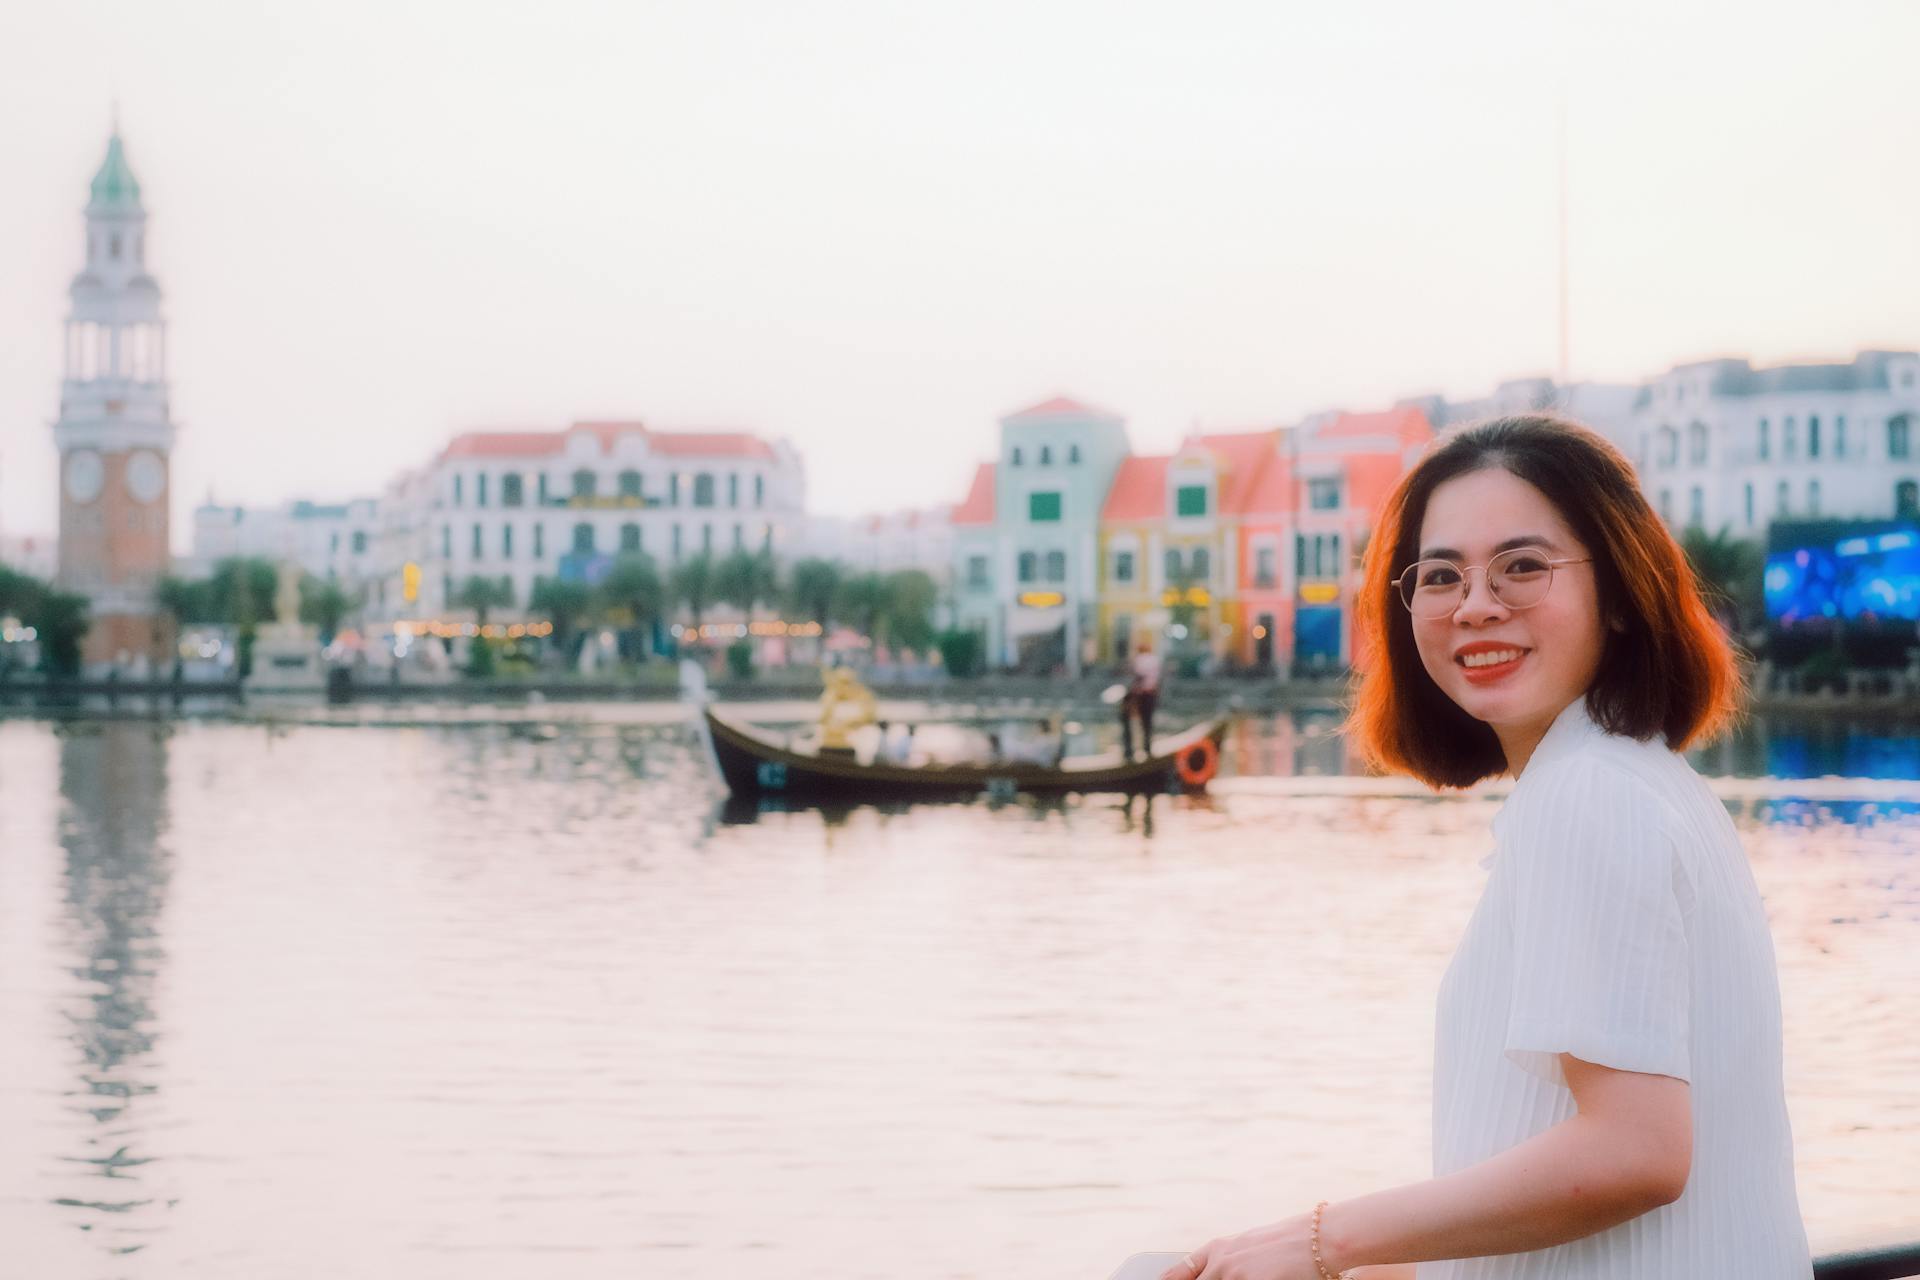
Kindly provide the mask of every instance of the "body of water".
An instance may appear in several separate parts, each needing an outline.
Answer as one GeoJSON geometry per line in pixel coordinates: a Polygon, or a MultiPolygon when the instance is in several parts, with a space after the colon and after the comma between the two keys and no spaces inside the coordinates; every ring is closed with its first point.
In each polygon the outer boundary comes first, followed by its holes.
{"type": "MultiPolygon", "coordinates": [[[[1428,1176],[1433,995],[1481,888],[1498,790],[1439,799],[1401,781],[1356,778],[1331,714],[1299,713],[1239,725],[1208,797],[776,811],[728,806],[679,712],[658,706],[403,723],[316,715],[311,723],[138,720],[0,721],[0,1275],[28,1277],[624,1277],[1099,1279],[1134,1250],[1179,1249],[1348,1196],[1428,1176]]],[[[1802,1209],[1816,1252],[1920,1235],[1920,741],[1905,731],[1766,726],[1702,756],[1742,830],[1777,940],[1802,1209]]]]}

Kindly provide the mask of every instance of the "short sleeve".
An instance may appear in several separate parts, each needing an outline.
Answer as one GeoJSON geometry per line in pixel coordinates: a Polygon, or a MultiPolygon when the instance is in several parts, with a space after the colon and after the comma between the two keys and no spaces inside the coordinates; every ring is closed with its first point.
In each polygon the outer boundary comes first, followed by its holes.
{"type": "Polygon", "coordinates": [[[1651,787],[1621,769],[1588,758],[1555,770],[1512,816],[1501,841],[1513,866],[1511,1000],[1503,1047],[1510,1061],[1554,1085],[1567,1084],[1556,1055],[1563,1052],[1609,1068],[1690,1079],[1690,964],[1674,843],[1663,821],[1666,807],[1651,787]]]}

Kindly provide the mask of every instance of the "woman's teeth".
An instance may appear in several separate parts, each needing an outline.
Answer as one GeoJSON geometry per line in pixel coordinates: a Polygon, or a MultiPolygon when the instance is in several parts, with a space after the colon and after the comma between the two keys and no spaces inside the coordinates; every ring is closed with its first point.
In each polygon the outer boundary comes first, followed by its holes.
{"type": "Polygon", "coordinates": [[[1489,666],[1518,660],[1525,651],[1517,649],[1508,650],[1490,651],[1467,655],[1460,659],[1461,664],[1469,668],[1489,666]]]}

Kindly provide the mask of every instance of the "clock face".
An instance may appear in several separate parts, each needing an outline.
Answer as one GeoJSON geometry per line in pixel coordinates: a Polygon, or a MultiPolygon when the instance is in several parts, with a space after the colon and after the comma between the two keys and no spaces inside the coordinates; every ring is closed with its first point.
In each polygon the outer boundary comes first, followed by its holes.
{"type": "Polygon", "coordinates": [[[77,503],[90,503],[100,494],[104,481],[104,466],[100,455],[92,449],[81,449],[68,454],[64,470],[64,481],[68,498],[77,503]]]}
{"type": "Polygon", "coordinates": [[[155,453],[145,450],[138,450],[131,455],[126,465],[126,482],[129,493],[137,501],[144,504],[156,501],[162,494],[165,487],[166,477],[164,465],[155,453]]]}

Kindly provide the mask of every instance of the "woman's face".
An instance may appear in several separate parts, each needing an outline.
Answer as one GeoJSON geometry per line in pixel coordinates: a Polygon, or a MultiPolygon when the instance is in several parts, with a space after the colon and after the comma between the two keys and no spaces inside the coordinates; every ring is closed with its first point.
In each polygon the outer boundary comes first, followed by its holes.
{"type": "MultiPolygon", "coordinates": [[[[1484,569],[1468,569],[1465,596],[1451,612],[1436,618],[1412,617],[1412,629],[1424,668],[1440,688],[1468,714],[1494,727],[1513,762],[1517,744],[1525,756],[1556,714],[1587,690],[1597,673],[1605,640],[1592,563],[1554,565],[1549,591],[1535,604],[1515,610],[1493,596],[1484,569]],[[1471,667],[1462,660],[1475,653],[1481,655],[1471,667]]],[[[1544,551],[1548,559],[1587,558],[1593,553],[1575,537],[1543,492],[1503,468],[1493,466],[1442,482],[1431,494],[1422,520],[1417,558],[1448,559],[1465,566],[1483,566],[1500,551],[1520,541],[1544,551]]]]}

